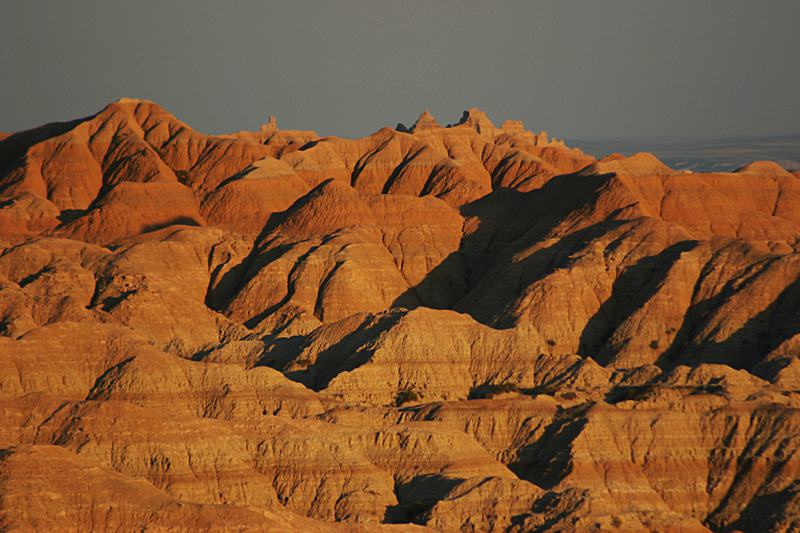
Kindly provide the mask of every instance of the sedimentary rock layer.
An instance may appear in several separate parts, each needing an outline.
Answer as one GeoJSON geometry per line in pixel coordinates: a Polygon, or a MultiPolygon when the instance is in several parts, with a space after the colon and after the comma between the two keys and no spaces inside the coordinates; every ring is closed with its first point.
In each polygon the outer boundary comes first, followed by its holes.
{"type": "Polygon", "coordinates": [[[800,177],[766,161],[723,173],[677,173],[648,154],[594,158],[509,119],[498,129],[481,110],[468,110],[454,126],[442,127],[426,110],[411,127],[383,128],[365,139],[322,138],[309,131],[280,131],[274,119],[257,131],[214,136],[198,133],[152,102],[124,99],[87,118],[0,137],[0,531],[440,531],[541,533],[563,531],[779,532],[800,529],[800,177]]]}

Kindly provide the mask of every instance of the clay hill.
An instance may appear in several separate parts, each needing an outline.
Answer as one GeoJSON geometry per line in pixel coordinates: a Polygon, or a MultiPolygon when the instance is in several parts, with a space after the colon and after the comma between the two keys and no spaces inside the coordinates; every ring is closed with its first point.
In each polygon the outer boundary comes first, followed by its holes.
{"type": "Polygon", "coordinates": [[[154,103],[123,98],[91,117],[0,137],[0,531],[451,532],[779,532],[800,530],[800,176],[769,162],[756,162],[727,173],[676,172],[648,153],[596,159],[512,120],[496,128],[481,111],[468,110],[455,126],[442,127],[427,111],[410,127],[384,128],[360,140],[280,130],[273,119],[258,131],[211,137],[197,132],[154,103]]]}

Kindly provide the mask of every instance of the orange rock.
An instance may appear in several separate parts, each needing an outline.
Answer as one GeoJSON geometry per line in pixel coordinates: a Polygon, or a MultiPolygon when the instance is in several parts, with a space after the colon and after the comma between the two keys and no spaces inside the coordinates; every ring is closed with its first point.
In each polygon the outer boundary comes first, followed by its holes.
{"type": "Polygon", "coordinates": [[[424,129],[440,128],[440,126],[433,117],[428,110],[425,110],[420,116],[410,130],[411,134],[424,129]]]}
{"type": "Polygon", "coordinates": [[[392,306],[415,307],[422,302],[435,306],[446,306],[458,296],[458,284],[462,278],[460,261],[450,257],[459,247],[462,218],[443,202],[434,198],[363,195],[337,180],[329,180],[298,200],[269,231],[244,280],[243,287],[226,308],[226,315],[233,319],[255,325],[266,317],[263,311],[296,308],[324,322],[337,321],[358,312],[384,310],[392,306]],[[411,284],[419,288],[411,291],[411,284]]]}
{"type": "Polygon", "coordinates": [[[255,162],[235,177],[225,182],[215,189],[206,194],[201,203],[201,212],[208,224],[235,231],[242,234],[257,236],[264,228],[272,214],[284,211],[301,196],[309,191],[309,187],[297,176],[292,168],[282,161],[272,158],[265,158],[255,162]]]}
{"type": "Polygon", "coordinates": [[[496,129],[486,116],[484,112],[473,108],[464,112],[458,124],[467,126],[475,130],[479,134],[490,137],[494,137],[496,129]]]}
{"type": "Polygon", "coordinates": [[[54,235],[97,243],[110,243],[121,238],[157,230],[170,225],[180,225],[203,226],[205,222],[199,212],[196,200],[191,190],[176,182],[141,183],[123,182],[115,186],[95,204],[87,214],[54,230],[54,235]]]}
{"type": "Polygon", "coordinates": [[[675,172],[649,154],[593,158],[511,120],[498,129],[474,108],[455,126],[442,128],[426,111],[411,130],[385,128],[363,139],[320,138],[312,132],[279,130],[273,119],[258,131],[212,136],[200,134],[151,102],[123,99],[88,118],[0,136],[0,530],[42,530],[431,531],[414,523],[449,531],[786,531],[798,528],[800,369],[800,178],[770,162],[755,162],[729,174],[675,172]]]}
{"type": "Polygon", "coordinates": [[[4,495],[0,508],[0,521],[17,531],[40,531],[44,530],[85,531],[132,530],[145,528],[155,531],[205,531],[222,528],[245,532],[317,532],[364,533],[368,531],[423,533],[431,529],[411,526],[396,526],[331,524],[303,518],[286,512],[267,512],[239,506],[217,506],[197,504],[171,498],[148,483],[97,465],[58,446],[22,446],[5,450],[0,457],[3,468],[0,477],[0,490],[4,495]]]}

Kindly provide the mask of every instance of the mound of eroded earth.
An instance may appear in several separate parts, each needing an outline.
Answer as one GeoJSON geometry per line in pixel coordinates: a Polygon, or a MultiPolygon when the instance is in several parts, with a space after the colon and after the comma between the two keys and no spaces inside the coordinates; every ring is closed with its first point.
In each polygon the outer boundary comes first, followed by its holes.
{"type": "Polygon", "coordinates": [[[371,531],[558,532],[779,532],[800,529],[800,177],[765,161],[724,174],[676,173],[649,154],[593,158],[510,120],[499,128],[474,108],[445,129],[426,111],[412,127],[383,128],[365,139],[322,138],[309,131],[280,131],[273,121],[256,131],[214,137],[198,133],[153,103],[123,98],[92,117],[8,135],[0,140],[0,531],[371,531]]]}

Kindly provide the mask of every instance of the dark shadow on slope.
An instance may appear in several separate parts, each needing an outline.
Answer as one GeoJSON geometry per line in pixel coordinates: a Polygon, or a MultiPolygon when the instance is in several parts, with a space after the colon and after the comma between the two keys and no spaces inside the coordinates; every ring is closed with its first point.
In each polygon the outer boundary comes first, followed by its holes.
{"type": "Polygon", "coordinates": [[[384,136],[382,130],[370,136],[370,140],[375,140],[378,142],[367,150],[358,160],[355,164],[351,172],[348,184],[355,189],[359,183],[359,178],[364,169],[368,167],[373,159],[381,153],[384,149],[393,139],[393,135],[384,136]]]}
{"type": "Polygon", "coordinates": [[[245,274],[249,265],[247,262],[248,255],[239,263],[230,267],[227,271],[220,276],[222,269],[226,267],[227,263],[221,262],[210,274],[210,282],[207,289],[204,301],[206,306],[210,309],[216,311],[220,311],[224,306],[228,304],[232,295],[238,292],[238,282],[245,274]]]}
{"type": "MultiPolygon", "coordinates": [[[[535,529],[525,530],[531,533],[544,533],[553,531],[552,527],[560,523],[566,523],[570,516],[577,514],[582,507],[586,506],[590,498],[587,489],[570,488],[560,492],[549,491],[535,501],[529,513],[521,516],[512,518],[512,524],[521,527],[525,526],[524,518],[531,515],[536,515],[548,517],[539,525],[535,529]]],[[[562,531],[561,528],[555,531],[562,531]]]]}
{"type": "Polygon", "coordinates": [[[465,237],[462,248],[467,257],[477,255],[476,259],[481,259],[479,251],[484,250],[494,253],[509,246],[524,237],[528,246],[542,239],[572,214],[580,209],[592,207],[604,189],[616,175],[612,173],[594,176],[582,176],[574,173],[554,177],[540,188],[524,193],[508,188],[498,188],[491,193],[475,201],[461,207],[460,211],[463,216],[477,223],[477,228],[465,237]]]}
{"type": "Polygon", "coordinates": [[[301,352],[307,339],[305,335],[293,335],[295,336],[266,339],[264,341],[265,345],[263,357],[253,365],[254,367],[261,366],[266,366],[282,372],[301,352]]]}
{"type": "Polygon", "coordinates": [[[4,179],[7,173],[23,163],[27,150],[36,144],[69,132],[83,122],[89,120],[96,115],[92,115],[87,117],[66,122],[56,122],[43,125],[35,128],[14,133],[0,141],[0,191],[10,184],[6,183],[4,179]]]}
{"type": "Polygon", "coordinates": [[[575,230],[566,227],[557,235],[554,230],[577,213],[594,209],[598,198],[615,178],[615,173],[585,176],[574,173],[554,177],[540,188],[526,193],[501,187],[485,197],[461,207],[461,213],[474,228],[462,240],[460,251],[464,259],[467,277],[467,295],[452,307],[456,310],[469,313],[474,319],[486,324],[499,323],[495,316],[514,302],[524,288],[553,270],[541,269],[546,262],[555,267],[585,243],[629,221],[616,219],[627,206],[611,209],[605,217],[591,226],[575,230]],[[540,243],[546,237],[560,238],[560,242],[519,261],[515,261],[515,255],[540,243]],[[477,301],[479,291],[485,293],[495,291],[497,298],[490,298],[490,305],[477,301]],[[531,273],[524,271],[533,266],[531,273]]]}
{"type": "MultiPolygon", "coordinates": [[[[252,248],[247,256],[237,265],[228,270],[217,283],[217,287],[225,287],[215,292],[210,300],[207,294],[206,303],[207,307],[213,301],[213,310],[222,311],[230,302],[260,270],[270,262],[278,258],[290,249],[290,245],[278,246],[264,253],[274,239],[270,238],[274,230],[281,224],[287,220],[300,201],[307,202],[308,192],[284,211],[271,213],[264,226],[255,240],[252,248]]],[[[250,324],[256,324],[265,318],[268,313],[261,313],[259,320],[251,319],[250,324]]]]}
{"type": "MultiPolygon", "coordinates": [[[[671,344],[658,358],[655,365],[665,370],[669,370],[688,362],[686,355],[697,351],[698,347],[690,344],[697,333],[707,322],[709,317],[732,292],[733,280],[729,280],[719,292],[711,297],[691,304],[684,315],[683,320],[675,335],[671,344]]],[[[705,273],[701,273],[701,279],[705,273]]]]}
{"type": "MultiPolygon", "coordinates": [[[[555,178],[544,187],[544,193],[539,190],[523,193],[509,189],[501,189],[463,208],[461,214],[487,218],[480,222],[479,230],[462,239],[461,246],[430,271],[421,282],[412,287],[393,302],[391,307],[413,307],[418,299],[426,307],[441,309],[458,308],[457,303],[464,298],[477,280],[483,277],[486,265],[497,251],[522,235],[528,238],[518,247],[533,245],[537,237],[561,222],[562,218],[572,211],[574,205],[590,201],[598,194],[598,190],[612,175],[581,177],[574,175],[561,176],[563,187],[573,188],[580,183],[580,190],[589,190],[583,195],[564,195],[555,178]],[[534,228],[531,237],[531,216],[523,216],[523,212],[534,215],[534,222],[543,218],[549,221],[534,228]],[[513,228],[509,228],[509,220],[513,221],[513,228]],[[553,209],[554,204],[561,207],[553,209]]],[[[217,285],[226,287],[227,295],[214,294],[214,309],[224,310],[227,304],[273,258],[262,257],[263,250],[270,245],[275,230],[295,212],[313,200],[323,187],[324,182],[299,199],[285,211],[272,214],[259,235],[251,252],[239,265],[225,274],[217,285]]],[[[282,303],[261,312],[247,321],[246,325],[251,328],[279,308],[282,303]]],[[[457,310],[470,312],[467,305],[457,310]]],[[[481,315],[470,313],[480,319],[481,315]]]]}
{"type": "MultiPolygon", "coordinates": [[[[104,175],[104,182],[98,190],[96,195],[85,209],[81,210],[66,210],[62,211],[58,218],[61,222],[58,228],[63,228],[67,226],[71,223],[85,216],[90,215],[96,210],[104,206],[104,202],[111,191],[117,187],[120,183],[124,183],[124,180],[111,182],[105,181],[104,175]]],[[[186,225],[198,225],[194,219],[190,219],[192,223],[186,225]]],[[[155,229],[162,229],[172,224],[168,224],[155,229]]],[[[155,231],[145,228],[142,232],[155,231]]]]}
{"type": "MultiPolygon", "coordinates": [[[[230,302],[270,259],[262,256],[264,240],[274,228],[286,218],[285,212],[271,213],[265,226],[257,237],[248,255],[238,264],[230,268],[216,283],[217,290],[212,292],[209,287],[206,297],[206,306],[216,311],[222,311],[230,302]]],[[[285,246],[279,254],[285,253],[285,246]]]]}
{"type": "MultiPolygon", "coordinates": [[[[580,338],[579,355],[593,357],[600,365],[606,365],[615,354],[606,345],[616,329],[625,319],[643,306],[655,295],[666,278],[671,268],[677,263],[682,253],[693,249],[698,245],[698,241],[691,240],[678,242],[664,249],[656,255],[643,257],[634,264],[626,268],[613,282],[611,294],[586,324],[580,338]]],[[[611,243],[606,249],[613,249],[615,243],[611,243]]]]}
{"type": "Polygon", "coordinates": [[[509,313],[521,295],[532,285],[543,280],[559,268],[568,268],[575,255],[583,250],[593,241],[630,222],[610,218],[594,225],[572,232],[558,240],[556,244],[540,249],[521,259],[517,259],[517,254],[536,243],[529,244],[522,239],[497,255],[492,268],[485,273],[480,282],[461,300],[454,306],[456,310],[470,314],[476,321],[499,328],[511,328],[515,326],[516,317],[509,313]]]}
{"type": "MultiPolygon", "coordinates": [[[[462,215],[477,217],[477,230],[464,237],[458,250],[452,253],[426,275],[424,279],[396,299],[390,307],[412,307],[411,302],[418,300],[426,307],[466,312],[482,323],[496,325],[496,317],[519,296],[520,291],[568,259],[569,255],[553,249],[567,247],[572,251],[579,249],[594,238],[626,222],[612,219],[620,210],[610,213],[605,221],[566,235],[558,245],[539,252],[519,262],[513,262],[513,254],[534,245],[576,209],[591,204],[614,175],[586,176],[571,174],[553,178],[540,189],[525,194],[509,189],[500,189],[462,208],[462,215]],[[495,292],[499,295],[487,307],[484,301],[470,301],[470,291],[482,280],[493,273],[494,279],[487,280],[484,292],[495,292]],[[498,284],[505,286],[510,282],[506,272],[512,265],[519,282],[503,291],[496,290],[498,284]],[[558,255],[554,265],[552,254],[558,255]]],[[[214,295],[215,308],[224,310],[227,301],[236,296],[268,261],[261,253],[268,246],[275,229],[316,195],[324,183],[297,200],[287,211],[272,214],[257,239],[254,248],[238,267],[225,274],[220,283],[227,287],[228,296],[214,295]]],[[[246,322],[251,328],[279,308],[280,304],[264,310],[246,322]]],[[[510,319],[501,324],[505,327],[514,325],[510,319]]]]}
{"type": "Polygon", "coordinates": [[[396,484],[394,492],[398,500],[398,505],[387,507],[383,522],[396,524],[403,523],[416,523],[422,525],[424,521],[424,516],[435,504],[441,500],[453,489],[465,481],[463,478],[452,478],[434,474],[422,474],[406,482],[396,484]]]}
{"type": "Polygon", "coordinates": [[[484,264],[477,280],[472,280],[474,273],[469,271],[468,264],[477,264],[474,248],[471,255],[464,249],[472,246],[467,236],[459,250],[450,254],[444,261],[432,269],[420,283],[412,287],[393,303],[392,307],[401,306],[403,297],[410,293],[415,294],[426,307],[437,309],[451,309],[467,313],[478,322],[495,327],[509,328],[514,326],[514,318],[503,315],[527,287],[541,280],[554,271],[567,265],[576,253],[581,251],[594,240],[631,222],[623,220],[613,220],[616,210],[607,220],[571,233],[560,239],[556,245],[541,249],[521,260],[515,260],[515,255],[529,246],[528,242],[513,242],[493,254],[480,251],[476,255],[483,255],[490,267],[484,264]],[[471,292],[482,282],[491,284],[479,291],[471,292]]]}
{"type": "MultiPolygon", "coordinates": [[[[251,329],[256,327],[260,322],[290,302],[296,291],[295,272],[304,266],[307,259],[322,246],[326,245],[329,241],[338,237],[338,232],[323,237],[320,243],[312,246],[295,261],[287,278],[287,292],[281,301],[265,309],[245,322],[245,326],[251,329]]],[[[297,243],[291,243],[273,248],[265,251],[261,251],[251,260],[248,268],[244,273],[239,283],[239,291],[263,268],[292,250],[297,243]]],[[[320,285],[318,291],[318,298],[341,264],[337,263],[320,285]]],[[[314,315],[322,321],[319,302],[316,303],[314,315]]]]}
{"type": "Polygon", "coordinates": [[[239,180],[244,178],[253,171],[248,167],[244,169],[221,181],[212,191],[221,189],[225,186],[231,183],[239,180]]]}
{"type": "Polygon", "coordinates": [[[398,166],[394,169],[382,188],[382,194],[390,194],[388,193],[407,167],[416,159],[418,155],[425,151],[425,147],[422,147],[405,156],[398,166]]]}
{"type": "Polygon", "coordinates": [[[147,233],[160,230],[175,225],[190,226],[195,227],[199,227],[202,225],[196,219],[186,216],[179,217],[176,217],[168,221],[161,223],[147,225],[143,228],[142,233],[147,233]]]}
{"type": "MultiPolygon", "coordinates": [[[[271,214],[267,222],[258,236],[250,253],[241,263],[224,274],[217,284],[218,287],[225,287],[225,294],[214,292],[213,297],[207,297],[207,305],[212,304],[214,309],[221,310],[269,263],[278,259],[292,248],[293,244],[281,245],[264,252],[274,240],[273,236],[276,229],[290,218],[292,214],[314,199],[327,180],[299,199],[285,211],[271,214]]],[[[420,283],[401,294],[391,303],[390,308],[414,308],[421,304],[427,307],[439,309],[446,309],[465,294],[465,275],[463,271],[463,261],[459,252],[453,252],[428,273],[420,283]]],[[[251,329],[268,316],[278,310],[290,300],[294,291],[290,285],[287,295],[282,301],[263,310],[244,324],[251,329]]],[[[316,248],[315,246],[295,262],[301,264],[316,248]]],[[[323,244],[336,237],[338,233],[321,236],[323,244]]]]}
{"type": "Polygon", "coordinates": [[[704,525],[722,533],[732,533],[736,531],[753,532],[765,531],[765,524],[782,524],[786,529],[769,529],[769,531],[797,531],[800,526],[800,516],[791,514],[791,510],[800,508],[800,482],[796,481],[781,491],[769,494],[759,494],[752,498],[738,516],[735,521],[725,524],[722,517],[713,513],[704,521],[704,525]]]}
{"type": "MultiPolygon", "coordinates": [[[[341,340],[318,353],[315,361],[309,361],[305,369],[283,372],[289,379],[301,383],[315,391],[320,391],[326,388],[331,380],[341,373],[351,371],[367,363],[372,357],[376,348],[375,342],[380,334],[393,328],[406,315],[404,310],[396,310],[378,315],[366,315],[363,321],[356,329],[344,336],[341,340]]],[[[301,346],[293,346],[296,355],[288,361],[287,365],[301,363],[297,358],[305,348],[314,342],[315,338],[313,332],[301,346]]]]}
{"type": "Polygon", "coordinates": [[[582,431],[588,421],[586,414],[593,404],[589,403],[560,411],[538,439],[524,446],[517,451],[515,460],[506,466],[521,479],[526,480],[546,490],[550,490],[569,474],[572,469],[571,443],[582,431]]]}
{"type": "MultiPolygon", "coordinates": [[[[285,246],[280,246],[259,254],[251,261],[249,266],[241,278],[237,293],[252,279],[256,276],[259,271],[274,261],[280,259],[283,255],[291,250],[293,246],[287,245],[285,246]]],[[[256,327],[263,320],[286,304],[294,294],[294,288],[291,282],[292,275],[295,271],[309,255],[315,251],[317,247],[313,247],[297,259],[287,279],[287,293],[281,301],[269,307],[264,309],[259,313],[244,322],[245,326],[251,329],[256,327]]]]}
{"type": "Polygon", "coordinates": [[[448,309],[466,294],[466,276],[463,257],[459,250],[451,253],[441,262],[427,273],[425,277],[417,284],[411,287],[396,298],[391,304],[390,308],[413,308],[419,306],[413,302],[421,302],[422,306],[434,309],[448,309]]]}
{"type": "MultiPolygon", "coordinates": [[[[731,531],[737,529],[744,531],[763,531],[757,524],[772,523],[794,505],[800,504],[800,481],[792,477],[796,469],[793,465],[796,461],[796,437],[788,427],[793,423],[788,421],[786,416],[791,416],[792,409],[774,404],[752,412],[746,437],[747,443],[736,458],[734,476],[716,507],[708,513],[704,522],[717,531],[731,531]]],[[[730,439],[722,443],[723,447],[729,447],[730,439]]],[[[799,516],[794,524],[800,525],[799,516]]],[[[738,431],[734,427],[731,436],[738,431]]]]}
{"type": "Polygon", "coordinates": [[[762,267],[744,283],[733,288],[737,279],[729,280],[724,288],[711,298],[698,302],[690,308],[672,346],[659,359],[656,364],[664,368],[672,368],[681,364],[694,366],[705,363],[727,365],[737,369],[756,370],[756,374],[770,380],[780,368],[763,362],[763,358],[782,342],[800,332],[800,322],[797,318],[797,314],[800,309],[800,277],[783,289],[776,299],[765,308],[753,316],[737,330],[720,342],[709,341],[699,344],[688,345],[696,336],[695,332],[701,330],[714,316],[715,311],[729,299],[743,290],[767,269],[762,267]]]}
{"type": "Polygon", "coordinates": [[[99,400],[107,400],[109,397],[109,392],[114,390],[120,379],[125,373],[127,368],[136,360],[135,356],[126,359],[109,368],[101,375],[96,378],[86,397],[86,401],[99,400]]]}
{"type": "Polygon", "coordinates": [[[83,216],[88,213],[88,209],[67,209],[60,211],[60,214],[56,218],[63,224],[67,224],[83,216]]]}

